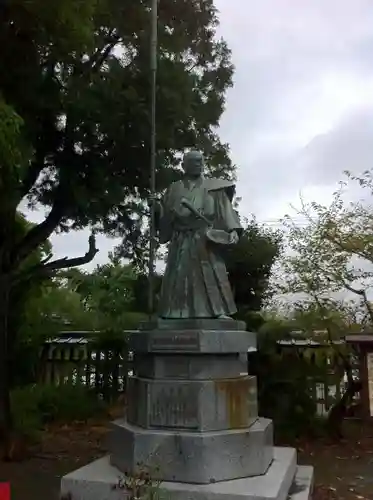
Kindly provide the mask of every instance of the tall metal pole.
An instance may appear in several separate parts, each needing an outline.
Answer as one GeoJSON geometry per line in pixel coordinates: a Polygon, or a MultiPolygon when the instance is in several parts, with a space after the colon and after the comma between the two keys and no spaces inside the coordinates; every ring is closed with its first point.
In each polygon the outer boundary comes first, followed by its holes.
{"type": "MultiPolygon", "coordinates": [[[[157,53],[158,31],[158,0],[151,0],[151,34],[150,57],[150,70],[151,76],[150,80],[151,88],[151,113],[150,162],[150,192],[151,196],[155,196],[155,182],[156,160],[156,94],[157,72],[157,53]]],[[[154,201],[151,205],[150,224],[150,244],[149,267],[149,283],[148,306],[150,317],[154,311],[154,286],[155,248],[155,206],[154,201]]]]}

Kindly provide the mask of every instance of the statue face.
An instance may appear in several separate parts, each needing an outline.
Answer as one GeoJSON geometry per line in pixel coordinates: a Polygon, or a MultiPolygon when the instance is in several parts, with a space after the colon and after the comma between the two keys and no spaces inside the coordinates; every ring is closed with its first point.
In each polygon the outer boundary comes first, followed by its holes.
{"type": "Polygon", "coordinates": [[[203,156],[200,152],[192,151],[184,155],[183,164],[183,168],[186,175],[194,177],[198,177],[202,175],[204,170],[204,163],[203,156]]]}

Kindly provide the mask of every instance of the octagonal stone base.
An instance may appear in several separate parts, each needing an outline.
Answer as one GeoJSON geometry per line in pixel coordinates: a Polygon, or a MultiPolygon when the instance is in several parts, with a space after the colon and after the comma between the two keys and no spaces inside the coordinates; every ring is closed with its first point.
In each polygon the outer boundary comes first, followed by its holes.
{"type": "Polygon", "coordinates": [[[135,353],[133,360],[133,371],[135,375],[141,378],[162,379],[166,378],[188,380],[210,380],[226,378],[239,378],[243,373],[247,373],[247,354],[232,353],[219,355],[206,353],[202,355],[179,353],[170,353],[153,355],[153,353],[135,353]]]}
{"type": "Polygon", "coordinates": [[[112,430],[109,434],[109,448],[111,452],[111,464],[123,472],[134,473],[139,462],[151,470],[153,478],[159,478],[164,481],[177,481],[183,483],[205,484],[222,481],[265,474],[273,458],[273,430],[271,421],[260,417],[253,425],[246,429],[209,432],[166,431],[143,429],[132,425],[122,419],[112,423],[112,430]]]}
{"type": "Polygon", "coordinates": [[[128,407],[127,419],[129,423],[146,428],[155,428],[180,429],[202,431],[209,431],[246,428],[250,426],[258,417],[256,377],[250,376],[243,376],[238,378],[214,380],[147,379],[136,377],[130,378],[129,391],[129,399],[135,403],[128,407]]]}

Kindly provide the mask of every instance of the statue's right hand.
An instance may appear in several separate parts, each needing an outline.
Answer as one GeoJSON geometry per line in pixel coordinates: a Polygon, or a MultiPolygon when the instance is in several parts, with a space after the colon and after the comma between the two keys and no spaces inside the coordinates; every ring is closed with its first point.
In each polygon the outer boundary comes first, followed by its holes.
{"type": "Polygon", "coordinates": [[[156,195],[150,195],[147,201],[148,201],[148,205],[151,206],[152,206],[159,203],[159,200],[158,200],[156,195]]]}
{"type": "Polygon", "coordinates": [[[148,197],[148,205],[150,209],[153,209],[153,207],[155,211],[159,211],[161,208],[161,203],[154,194],[148,197]]]}

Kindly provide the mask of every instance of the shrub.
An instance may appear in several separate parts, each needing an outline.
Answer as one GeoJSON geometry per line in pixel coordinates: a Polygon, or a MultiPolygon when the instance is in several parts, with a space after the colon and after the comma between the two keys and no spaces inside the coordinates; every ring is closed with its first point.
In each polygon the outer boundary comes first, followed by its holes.
{"type": "Polygon", "coordinates": [[[277,340],[291,340],[291,328],[284,323],[269,321],[258,330],[258,352],[249,355],[249,369],[250,373],[257,376],[259,412],[263,416],[273,419],[276,435],[283,437],[294,437],[304,434],[314,433],[315,427],[321,427],[317,421],[317,407],[310,391],[310,382],[315,376],[320,375],[318,367],[300,354],[295,348],[283,349],[278,345],[277,340]]]}
{"type": "Polygon", "coordinates": [[[103,413],[105,406],[104,404],[91,389],[87,389],[83,384],[77,384],[66,383],[58,386],[46,385],[37,386],[39,391],[38,400],[38,406],[42,419],[43,423],[58,421],[68,422],[73,421],[84,421],[93,416],[103,413]]]}
{"type": "Polygon", "coordinates": [[[33,440],[37,439],[39,432],[43,427],[41,415],[38,408],[38,402],[32,387],[25,387],[13,390],[11,394],[11,405],[13,417],[14,428],[17,434],[20,434],[33,440]]]}
{"type": "Polygon", "coordinates": [[[37,384],[17,389],[12,392],[12,407],[15,429],[19,432],[26,435],[31,436],[35,435],[44,425],[53,422],[61,422],[84,421],[91,417],[105,413],[105,404],[97,398],[93,391],[80,384],[65,383],[58,386],[37,384]]]}

